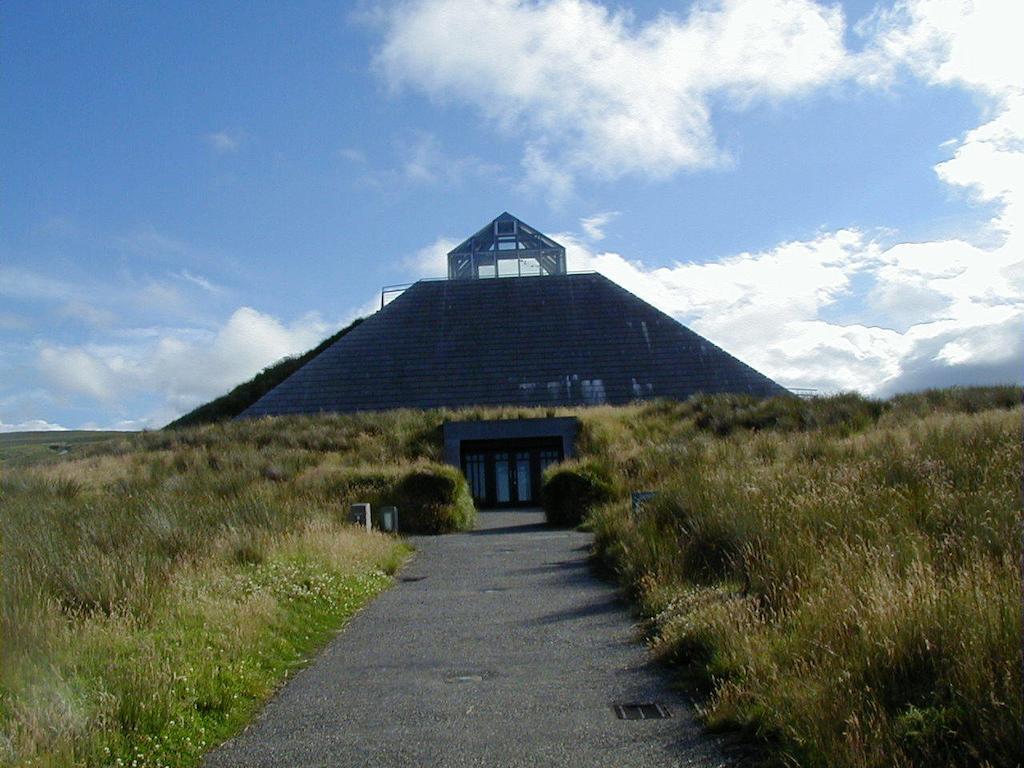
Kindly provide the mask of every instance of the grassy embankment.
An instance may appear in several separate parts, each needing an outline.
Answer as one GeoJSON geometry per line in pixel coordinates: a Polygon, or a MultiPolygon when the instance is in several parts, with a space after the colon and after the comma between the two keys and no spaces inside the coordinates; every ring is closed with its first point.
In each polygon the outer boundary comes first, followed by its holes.
{"type": "Polygon", "coordinates": [[[590,516],[599,555],[616,573],[647,619],[653,649],[707,694],[702,711],[711,727],[742,728],[762,744],[773,763],[806,766],[1012,766],[1021,764],[1021,390],[1009,387],[936,391],[880,403],[849,397],[755,403],[739,398],[699,398],[683,405],[666,403],[590,411],[585,416],[580,452],[611,482],[620,500],[597,507],[590,516]],[[629,490],[657,490],[659,496],[634,515],[624,498],[629,490]]]}
{"type": "MultiPolygon", "coordinates": [[[[653,648],[709,693],[704,710],[711,726],[746,727],[782,763],[813,766],[1012,765],[1019,761],[1020,687],[1020,389],[933,392],[881,404],[854,397],[757,403],[725,397],[582,411],[581,451],[619,500],[599,507],[592,516],[600,556],[611,565],[648,617],[653,648]],[[624,498],[635,489],[660,492],[635,518],[624,498]]],[[[347,502],[385,496],[423,460],[438,460],[443,419],[550,415],[544,411],[489,409],[455,414],[416,412],[234,423],[146,435],[85,450],[93,455],[6,472],[2,482],[3,592],[1,608],[0,749],[4,761],[42,765],[187,764],[247,719],[279,679],[381,586],[404,554],[391,541],[338,524],[347,502]]]]}
{"type": "Polygon", "coordinates": [[[389,582],[408,549],[393,539],[343,524],[346,505],[387,487],[438,454],[437,415],[393,414],[369,417],[267,420],[146,434],[75,449],[60,461],[11,468],[5,461],[0,486],[0,534],[2,538],[2,595],[0,599],[0,764],[49,765],[194,765],[203,751],[241,727],[284,676],[389,582]]]}

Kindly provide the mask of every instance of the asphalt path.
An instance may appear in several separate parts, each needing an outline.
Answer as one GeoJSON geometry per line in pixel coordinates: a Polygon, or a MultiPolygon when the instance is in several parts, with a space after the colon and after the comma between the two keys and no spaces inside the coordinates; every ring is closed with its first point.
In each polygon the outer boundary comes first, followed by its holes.
{"type": "Polygon", "coordinates": [[[726,765],[718,743],[696,724],[689,702],[669,686],[666,672],[651,666],[626,608],[613,586],[594,577],[587,563],[590,534],[546,528],[539,512],[481,512],[478,529],[469,533],[412,540],[418,552],[399,576],[400,582],[358,614],[309,667],[294,676],[246,731],[208,755],[206,768],[446,766],[606,766],[610,768],[726,765]],[[620,720],[612,709],[619,703],[663,703],[673,715],[669,719],[620,720]]]}

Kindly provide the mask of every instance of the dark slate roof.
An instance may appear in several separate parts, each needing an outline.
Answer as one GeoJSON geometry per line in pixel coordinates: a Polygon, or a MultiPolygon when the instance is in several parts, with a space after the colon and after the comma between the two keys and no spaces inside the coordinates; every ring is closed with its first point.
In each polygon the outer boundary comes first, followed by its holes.
{"type": "Polygon", "coordinates": [[[509,404],[551,406],[558,405],[621,404],[641,398],[662,397],[682,400],[698,392],[726,392],[768,396],[785,394],[787,390],[598,273],[535,277],[418,282],[247,408],[243,416],[278,414],[509,404]]]}

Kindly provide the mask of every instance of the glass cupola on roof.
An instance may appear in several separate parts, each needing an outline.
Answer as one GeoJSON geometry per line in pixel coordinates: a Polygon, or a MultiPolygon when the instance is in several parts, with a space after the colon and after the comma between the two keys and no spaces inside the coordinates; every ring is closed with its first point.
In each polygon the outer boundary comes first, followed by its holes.
{"type": "Polygon", "coordinates": [[[567,274],[566,252],[563,246],[506,212],[448,253],[448,279],[459,279],[553,275],[567,274]]]}

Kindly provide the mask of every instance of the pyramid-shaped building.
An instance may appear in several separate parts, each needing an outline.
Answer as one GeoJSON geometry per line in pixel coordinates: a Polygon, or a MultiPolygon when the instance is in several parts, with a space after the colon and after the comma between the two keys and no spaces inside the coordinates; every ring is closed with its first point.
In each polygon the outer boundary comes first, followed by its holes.
{"type": "MultiPolygon", "coordinates": [[[[587,406],[656,398],[683,400],[699,392],[773,396],[788,392],[773,381],[598,273],[568,274],[564,247],[505,212],[448,254],[448,280],[419,280],[256,402],[242,416],[467,406],[587,406]]],[[[489,458],[481,459],[480,483],[495,479],[495,460],[529,452],[528,467],[518,473],[512,469],[504,495],[516,496],[516,485],[535,488],[544,453],[555,460],[571,453],[571,426],[558,419],[522,420],[515,422],[473,422],[447,426],[445,435],[450,460],[462,464],[473,485],[473,463],[467,460],[476,446],[489,458]]],[[[488,489],[473,487],[480,500],[498,503],[516,500],[502,497],[501,481],[491,482],[488,489]]]]}

